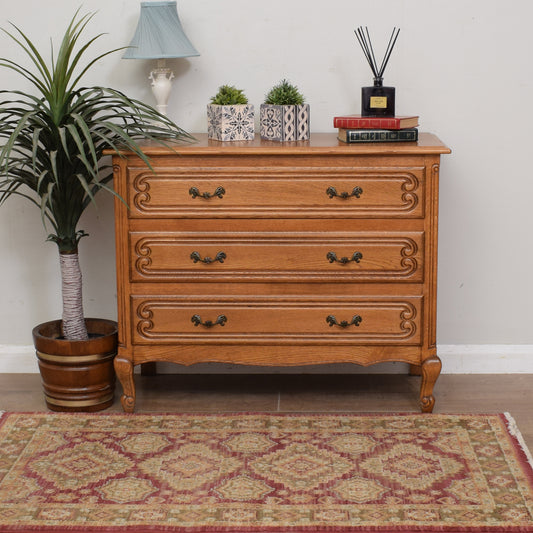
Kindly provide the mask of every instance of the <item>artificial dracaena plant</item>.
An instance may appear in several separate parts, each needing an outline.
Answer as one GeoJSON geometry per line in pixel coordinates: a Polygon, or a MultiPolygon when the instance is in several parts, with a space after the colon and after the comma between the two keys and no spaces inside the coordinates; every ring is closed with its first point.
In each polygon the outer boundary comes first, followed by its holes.
{"type": "Polygon", "coordinates": [[[0,90],[0,204],[13,195],[20,195],[39,207],[44,225],[52,230],[47,240],[55,242],[59,250],[62,284],[63,308],[63,333],[66,339],[75,340],[88,338],[83,314],[81,273],[78,258],[78,242],[86,233],[78,225],[81,214],[94,200],[95,194],[102,189],[114,194],[109,184],[112,178],[112,168],[101,161],[104,150],[120,151],[126,149],[135,153],[150,167],[150,163],[138,142],[142,139],[150,139],[165,144],[170,140],[194,140],[191,136],[153,108],[114,89],[103,87],[84,87],[80,85],[81,79],[88,69],[107,56],[122,49],[111,50],[82,62],[92,44],[104,34],[99,34],[82,43],[80,37],[94,14],[79,16],[78,9],[66,30],[56,54],[52,47],[50,64],[46,62],[31,40],[15,25],[12,32],[3,30],[24,52],[31,62],[28,69],[9,59],[0,58],[0,66],[14,71],[30,82],[34,88],[33,95],[17,90],[0,90]]]}

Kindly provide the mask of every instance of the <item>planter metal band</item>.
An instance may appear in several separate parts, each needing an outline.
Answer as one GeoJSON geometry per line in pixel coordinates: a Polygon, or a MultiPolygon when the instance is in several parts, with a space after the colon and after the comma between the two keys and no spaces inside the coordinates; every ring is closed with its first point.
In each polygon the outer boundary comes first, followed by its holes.
{"type": "Polygon", "coordinates": [[[107,395],[100,398],[96,404],[94,398],[89,400],[62,400],[55,398],[49,396],[45,394],[45,399],[48,403],[59,406],[64,407],[72,407],[77,408],[90,407],[104,403],[113,400],[114,393],[112,392],[107,395]]]}
{"type": "Polygon", "coordinates": [[[90,363],[103,362],[109,359],[112,359],[116,354],[113,352],[106,354],[90,354],[82,356],[76,356],[54,355],[44,353],[36,350],[37,356],[44,361],[64,363],[90,363]]]}

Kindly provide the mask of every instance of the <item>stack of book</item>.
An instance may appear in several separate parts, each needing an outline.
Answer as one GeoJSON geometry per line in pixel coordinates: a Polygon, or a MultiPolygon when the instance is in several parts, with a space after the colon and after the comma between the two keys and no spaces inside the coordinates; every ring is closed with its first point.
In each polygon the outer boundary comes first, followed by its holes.
{"type": "Polygon", "coordinates": [[[357,115],[334,116],[334,127],[338,129],[338,139],[343,142],[349,143],[366,142],[385,142],[418,141],[418,116],[373,117],[357,115]]]}

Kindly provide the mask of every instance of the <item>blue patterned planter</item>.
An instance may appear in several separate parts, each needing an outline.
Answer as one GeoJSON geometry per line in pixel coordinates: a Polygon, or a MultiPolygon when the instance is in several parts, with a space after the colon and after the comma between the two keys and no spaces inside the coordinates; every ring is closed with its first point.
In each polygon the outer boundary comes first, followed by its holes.
{"type": "Polygon", "coordinates": [[[263,139],[280,142],[306,140],[310,139],[310,108],[309,104],[297,105],[281,105],[261,104],[260,109],[260,134],[263,139]]]}
{"type": "Polygon", "coordinates": [[[208,131],[208,138],[215,139],[221,141],[245,141],[254,139],[254,106],[249,104],[235,105],[221,105],[207,104],[208,131]]]}

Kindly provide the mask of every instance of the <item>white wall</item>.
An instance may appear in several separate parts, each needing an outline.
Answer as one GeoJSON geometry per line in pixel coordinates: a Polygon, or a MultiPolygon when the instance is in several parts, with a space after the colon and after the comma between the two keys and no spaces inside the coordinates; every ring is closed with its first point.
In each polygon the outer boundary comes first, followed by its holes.
{"type": "MultiPolygon", "coordinates": [[[[186,32],[202,56],[171,61],[177,75],[168,114],[189,132],[206,131],[205,104],[223,82],[243,87],[251,102],[259,105],[268,89],[285,76],[298,85],[311,105],[313,131],[333,131],[332,116],[360,111],[360,86],[371,84],[371,76],[352,29],[367,24],[380,55],[394,25],[402,29],[385,76],[385,83],[397,87],[397,114],[420,114],[421,130],[434,132],[453,149],[452,155],[443,157],[441,172],[441,208],[439,272],[438,340],[440,345],[513,345],[533,372],[533,334],[531,304],[533,293],[533,249],[531,245],[533,182],[529,161],[532,144],[533,48],[533,3],[529,0],[462,0],[383,0],[371,2],[359,0],[178,0],[178,10],[186,32]]],[[[0,354],[31,344],[31,328],[39,322],[60,316],[59,281],[55,245],[46,242],[37,209],[22,200],[12,199],[0,208],[0,247],[2,251],[0,283],[0,354]]],[[[89,209],[80,226],[92,236],[82,240],[80,252],[85,278],[86,315],[116,318],[112,201],[101,195],[98,210],[89,209]]],[[[6,29],[10,20],[28,33],[47,54],[50,35],[57,41],[78,5],[68,0],[27,0],[23,3],[2,2],[0,26],[6,29]]],[[[86,34],[107,33],[95,46],[94,53],[128,44],[137,23],[140,2],[133,0],[84,0],[82,12],[98,11],[86,34]]],[[[146,77],[152,65],[150,61],[122,60],[116,53],[86,75],[85,83],[113,86],[148,102],[153,102],[146,77]]],[[[0,55],[26,63],[18,48],[4,35],[0,35],[0,55]]],[[[29,88],[11,72],[0,72],[0,88],[29,88]]],[[[508,370],[503,356],[501,372],[508,370]]]]}

